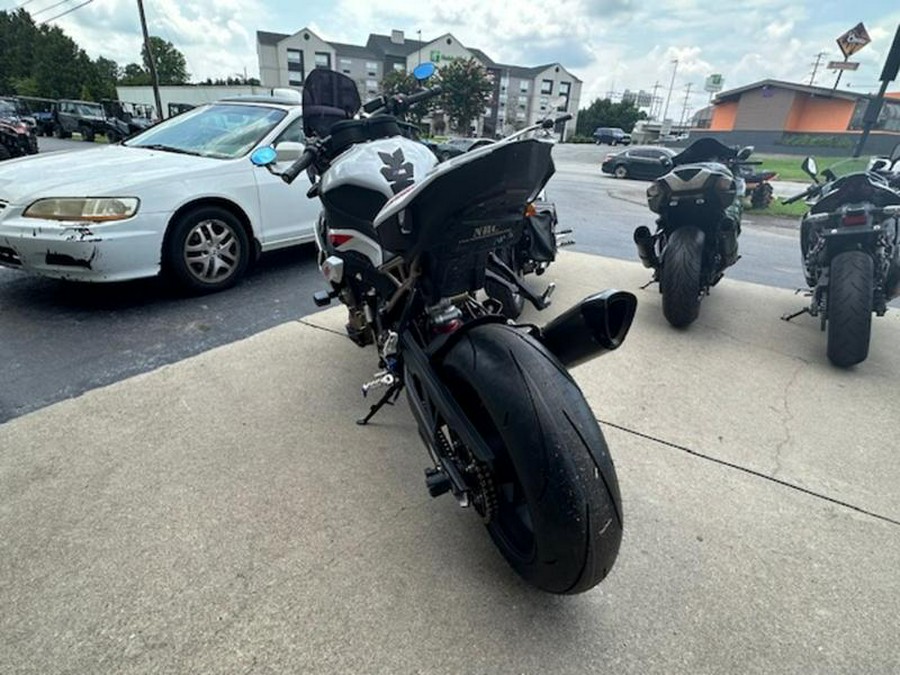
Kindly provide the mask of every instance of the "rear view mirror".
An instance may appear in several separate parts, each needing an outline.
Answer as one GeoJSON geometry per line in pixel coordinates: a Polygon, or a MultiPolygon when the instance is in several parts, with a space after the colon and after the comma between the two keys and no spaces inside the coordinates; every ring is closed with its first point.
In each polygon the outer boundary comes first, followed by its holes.
{"type": "Polygon", "coordinates": [[[900,143],[899,143],[893,147],[890,157],[892,163],[900,159],[900,143]]]}
{"type": "Polygon", "coordinates": [[[802,170],[815,180],[818,173],[817,165],[813,157],[806,157],[801,164],[802,170]]]}
{"type": "Polygon", "coordinates": [[[277,161],[277,154],[275,150],[272,146],[264,146],[254,151],[250,157],[251,162],[256,166],[267,166],[277,161]]]}
{"type": "Polygon", "coordinates": [[[421,82],[426,80],[433,76],[436,70],[435,64],[430,62],[425,62],[418,65],[413,71],[413,75],[416,80],[421,82]]]}
{"type": "Polygon", "coordinates": [[[746,146],[739,151],[737,155],[737,160],[745,160],[750,157],[754,150],[754,146],[746,146]]]}

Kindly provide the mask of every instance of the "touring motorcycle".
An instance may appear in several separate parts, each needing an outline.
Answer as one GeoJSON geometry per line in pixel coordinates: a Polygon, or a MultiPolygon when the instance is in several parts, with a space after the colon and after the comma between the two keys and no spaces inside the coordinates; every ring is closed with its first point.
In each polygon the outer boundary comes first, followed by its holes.
{"type": "Polygon", "coordinates": [[[849,173],[839,177],[835,171],[840,165],[824,170],[824,182],[820,182],[815,160],[808,156],[802,163],[803,170],[813,179],[813,184],[804,192],[783,201],[788,204],[805,198],[810,205],[808,213],[802,217],[800,239],[803,268],[811,299],[810,306],[781,318],[788,321],[804,313],[820,318],[822,331],[827,330],[827,357],[834,365],[847,368],[867,359],[870,341],[872,312],[880,317],[886,313],[888,302],[900,294],[900,190],[891,185],[893,168],[900,168],[900,144],[889,157],[890,165],[881,172],[871,171],[849,173]]]}
{"type": "MultiPolygon", "coordinates": [[[[281,173],[276,166],[279,154],[290,156],[293,148],[261,148],[251,158],[290,182],[306,170],[314,182],[307,194],[320,200],[324,209],[317,228],[320,268],[330,287],[314,296],[321,306],[338,297],[349,310],[348,335],[358,345],[375,345],[381,370],[362,387],[364,395],[383,388],[383,394],[358,423],[365,424],[385,405],[396,401],[403,389],[430,457],[424,483],[433,497],[452,492],[460,505],[474,509],[507,562],[530,584],[553,593],[578,593],[592,588],[606,576],[616,559],[622,535],[622,505],[614,466],[598,422],[567,368],[621,345],[635,313],[636,299],[631,293],[609,290],[590,296],[543,327],[513,324],[477,297],[488,278],[529,293],[493,252],[515,243],[522,233],[524,209],[552,175],[551,144],[522,133],[441,164],[425,146],[406,137],[396,119],[411,105],[440,93],[437,86],[415,94],[380,97],[361,107],[355,81],[339,73],[318,68],[307,76],[303,92],[303,118],[308,142],[297,160],[281,173]]],[[[423,64],[414,72],[421,83],[433,73],[434,64],[423,64]]],[[[554,120],[531,127],[532,132],[554,120]]]]}
{"type": "Polygon", "coordinates": [[[643,265],[654,270],[653,282],[659,282],[664,316],[674,327],[686,327],[698,317],[702,297],[723,277],[725,269],[739,260],[738,245],[745,183],[739,169],[753,151],[749,146],[739,151],[711,138],[700,138],[671,159],[664,157],[659,160],[664,166],[673,165],[671,171],[653,182],[647,191],[649,209],[658,214],[656,233],[652,234],[647,226],[639,226],[634,233],[634,240],[643,265]]]}

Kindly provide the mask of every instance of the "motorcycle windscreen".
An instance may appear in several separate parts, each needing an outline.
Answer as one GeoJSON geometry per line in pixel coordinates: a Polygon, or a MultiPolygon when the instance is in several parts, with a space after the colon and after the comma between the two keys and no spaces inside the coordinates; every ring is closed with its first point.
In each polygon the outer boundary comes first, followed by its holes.
{"type": "Polygon", "coordinates": [[[900,205],[900,194],[886,185],[873,181],[867,173],[855,173],[841,177],[833,184],[832,189],[813,205],[810,211],[814,213],[829,213],[846,204],[869,202],[880,208],[885,206],[900,205]]]}
{"type": "Polygon", "coordinates": [[[411,219],[392,217],[377,227],[384,248],[400,253],[428,252],[440,257],[452,257],[480,250],[492,250],[514,242],[521,235],[526,205],[535,198],[554,172],[550,143],[531,139],[510,143],[492,145],[490,151],[480,151],[461,162],[443,165],[448,169],[440,169],[420,187],[407,207],[411,219]]]}
{"type": "Polygon", "coordinates": [[[356,84],[352,79],[338,72],[318,68],[311,71],[305,80],[302,95],[304,131],[307,137],[322,137],[327,136],[334,122],[351,119],[361,107],[361,101],[356,84]]]}
{"type": "Polygon", "coordinates": [[[694,163],[717,160],[724,161],[735,158],[738,155],[735,149],[725,145],[716,139],[708,137],[704,137],[697,140],[680,153],[676,155],[672,158],[673,165],[677,166],[694,163]]]}

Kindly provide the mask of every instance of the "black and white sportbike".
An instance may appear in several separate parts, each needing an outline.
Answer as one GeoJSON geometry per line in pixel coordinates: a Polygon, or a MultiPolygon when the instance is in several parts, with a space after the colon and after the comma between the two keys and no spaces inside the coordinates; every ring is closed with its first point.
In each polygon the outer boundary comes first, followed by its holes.
{"type": "MultiPolygon", "coordinates": [[[[525,205],[535,197],[552,174],[551,143],[526,136],[555,120],[534,126],[512,137],[440,164],[426,146],[406,137],[396,118],[410,105],[440,93],[438,87],[369,102],[361,112],[356,83],[339,73],[317,69],[305,78],[303,115],[308,144],[299,159],[281,174],[288,183],[307,169],[315,182],[307,194],[320,199],[324,209],[317,232],[321,269],[331,288],[316,295],[319,305],[337,297],[349,308],[348,336],[359,345],[375,344],[381,370],[363,389],[364,394],[383,387],[383,394],[359,423],[366,424],[384,404],[395,402],[403,388],[431,458],[424,479],[432,497],[451,492],[461,505],[475,510],[509,564],[530,584],[554,593],[578,593],[589,589],[605,578],[616,558],[622,534],[622,507],[614,466],[595,416],[566,368],[618,347],[627,335],[637,304],[633,294],[609,290],[589,297],[544,327],[511,324],[490,301],[480,302],[477,295],[489,278],[531,296],[493,252],[515,243],[522,233],[525,205]]],[[[280,149],[262,148],[253,154],[254,164],[271,167],[280,149]]],[[[428,78],[435,66],[427,63],[415,70],[420,81],[428,78]]]]}
{"type": "Polygon", "coordinates": [[[784,203],[806,199],[811,206],[801,222],[801,250],[803,267],[811,301],[808,307],[781,318],[790,320],[804,313],[820,317],[822,330],[827,330],[827,357],[835,366],[848,367],[864,361],[868,357],[872,312],[881,317],[887,312],[887,303],[900,294],[900,188],[891,186],[896,175],[893,170],[900,167],[900,146],[898,144],[885,166],[839,176],[840,164],[825,170],[823,183],[819,181],[816,162],[809,156],[801,164],[814,182],[806,191],[788,199],[784,203]]]}
{"type": "Polygon", "coordinates": [[[652,234],[647,226],[639,226],[634,233],[634,240],[642,263],[655,271],[652,281],[659,281],[664,317],[674,327],[685,327],[698,318],[702,297],[724,276],[724,270],[739,260],[738,246],[745,182],[738,169],[752,153],[750,146],[738,151],[712,138],[700,138],[675,157],[660,159],[664,166],[672,165],[672,169],[653,183],[647,190],[648,207],[658,215],[656,232],[652,234]]]}

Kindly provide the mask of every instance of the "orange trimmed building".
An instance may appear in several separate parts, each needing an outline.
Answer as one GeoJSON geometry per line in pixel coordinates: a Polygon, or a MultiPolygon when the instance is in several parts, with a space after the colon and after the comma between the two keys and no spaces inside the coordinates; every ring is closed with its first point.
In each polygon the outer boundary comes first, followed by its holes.
{"type": "MultiPolygon", "coordinates": [[[[696,118],[692,135],[711,135],[731,144],[752,144],[767,152],[807,152],[814,147],[817,154],[842,154],[855,146],[862,127],[863,116],[870,99],[869,95],[768,79],[721,93],[714,98],[713,105],[696,118]]],[[[900,140],[900,91],[887,95],[881,113],[866,145],[866,152],[885,152],[900,140]]]]}

